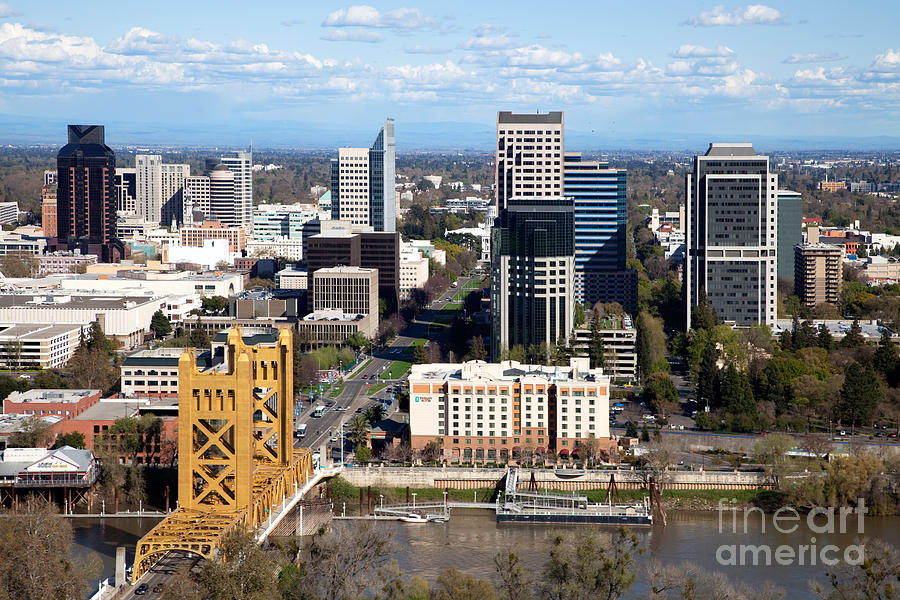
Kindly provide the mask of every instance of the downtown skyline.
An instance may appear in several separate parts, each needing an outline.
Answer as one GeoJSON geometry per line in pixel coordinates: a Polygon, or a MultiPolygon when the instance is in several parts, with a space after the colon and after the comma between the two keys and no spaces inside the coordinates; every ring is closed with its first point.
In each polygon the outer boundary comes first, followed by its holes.
{"type": "Polygon", "coordinates": [[[896,124],[900,106],[900,48],[890,32],[899,8],[886,2],[866,3],[848,13],[840,3],[770,2],[763,4],[696,2],[619,6],[613,11],[576,3],[547,19],[545,4],[519,3],[516,9],[465,2],[449,7],[435,3],[307,6],[276,2],[262,5],[246,20],[226,1],[218,10],[171,3],[115,11],[112,3],[94,2],[87,10],[60,2],[33,3],[0,2],[0,123],[6,143],[51,142],[60,122],[107,123],[111,143],[236,144],[321,148],[365,143],[358,132],[389,116],[397,120],[398,149],[490,148],[495,111],[566,111],[570,137],[588,151],[596,147],[676,149],[694,147],[709,139],[751,140],[763,146],[835,148],[864,139],[880,149],[900,146],[896,124]]]}

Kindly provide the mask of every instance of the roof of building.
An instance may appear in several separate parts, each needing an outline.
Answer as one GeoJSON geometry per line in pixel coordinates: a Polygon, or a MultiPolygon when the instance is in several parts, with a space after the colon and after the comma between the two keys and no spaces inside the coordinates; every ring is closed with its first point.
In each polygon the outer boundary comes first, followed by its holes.
{"type": "Polygon", "coordinates": [[[563,113],[559,111],[555,111],[544,114],[537,113],[533,114],[520,114],[507,111],[500,111],[498,114],[498,123],[502,124],[506,123],[511,124],[561,124],[563,120],[563,113]]]}
{"type": "Polygon", "coordinates": [[[337,274],[361,274],[368,275],[377,274],[377,269],[373,268],[365,268],[357,266],[353,266],[337,265],[339,266],[321,268],[314,271],[313,275],[316,276],[320,274],[324,275],[337,274]]]}
{"type": "Polygon", "coordinates": [[[63,306],[68,309],[113,310],[122,310],[153,302],[155,298],[146,296],[110,296],[59,294],[11,293],[0,294],[0,308],[44,308],[51,309],[63,306]]]}
{"type": "MultiPolygon", "coordinates": [[[[177,367],[179,359],[185,349],[178,347],[163,347],[138,351],[126,357],[122,365],[127,367],[144,366],[151,367],[156,366],[177,367]]],[[[212,357],[209,351],[202,351],[197,356],[197,360],[198,366],[210,365],[212,361],[212,357]]]]}
{"type": "Polygon", "coordinates": [[[148,403],[148,400],[135,398],[118,399],[102,400],[75,417],[74,420],[91,421],[112,421],[121,418],[134,416],[140,406],[148,403]]]}
{"type": "MultiPolygon", "coordinates": [[[[244,345],[254,345],[261,344],[268,345],[277,343],[279,332],[278,328],[266,327],[242,327],[241,332],[244,345]]],[[[217,333],[211,341],[216,344],[226,344],[229,330],[224,330],[217,333]]]]}
{"type": "Polygon", "coordinates": [[[9,338],[23,341],[34,340],[42,340],[57,337],[75,331],[80,331],[84,325],[78,324],[42,324],[28,323],[28,324],[0,325],[0,339],[5,338],[9,338]]]}
{"type": "Polygon", "coordinates": [[[87,397],[100,394],[102,390],[96,389],[33,389],[22,392],[12,392],[6,399],[6,401],[17,403],[76,403],[87,397]]]}
{"type": "Polygon", "coordinates": [[[64,446],[58,449],[50,450],[43,448],[8,448],[0,453],[0,476],[12,476],[48,459],[56,459],[51,462],[62,461],[71,465],[79,471],[86,471],[90,469],[94,460],[93,454],[90,450],[78,449],[68,446],[64,446]]]}
{"type": "MultiPolygon", "coordinates": [[[[824,325],[836,339],[840,339],[849,332],[852,326],[853,320],[810,320],[814,327],[819,331],[824,325]]],[[[876,339],[881,337],[883,331],[886,330],[892,334],[891,330],[878,324],[876,320],[860,320],[859,324],[863,337],[870,339],[876,339]]],[[[788,330],[792,330],[793,326],[792,320],[784,319],[778,319],[772,330],[774,335],[778,335],[783,331],[788,330]]]]}
{"type": "Polygon", "coordinates": [[[751,143],[747,142],[737,143],[715,143],[710,144],[705,156],[726,157],[741,157],[758,156],[751,143]]]}
{"type": "Polygon", "coordinates": [[[345,313],[341,310],[335,309],[321,309],[313,312],[303,317],[302,321],[308,322],[319,321],[352,322],[362,320],[367,315],[354,313],[345,313]]]}
{"type": "Polygon", "coordinates": [[[523,378],[538,378],[547,381],[588,381],[608,382],[609,378],[603,374],[603,369],[587,369],[588,359],[572,358],[569,366],[552,366],[525,364],[514,361],[503,361],[499,363],[491,363],[475,360],[462,363],[438,363],[415,365],[411,367],[410,379],[467,380],[517,381],[523,378]]]}

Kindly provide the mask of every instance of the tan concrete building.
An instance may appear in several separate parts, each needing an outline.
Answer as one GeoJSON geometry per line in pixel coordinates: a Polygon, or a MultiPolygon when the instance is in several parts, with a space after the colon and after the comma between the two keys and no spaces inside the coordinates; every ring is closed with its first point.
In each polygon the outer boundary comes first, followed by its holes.
{"type": "MultiPolygon", "coordinates": [[[[622,382],[632,382],[636,380],[637,373],[636,331],[630,316],[620,317],[608,317],[603,319],[599,328],[604,350],[604,371],[613,381],[622,382]]],[[[576,356],[588,357],[591,339],[591,334],[589,322],[582,327],[574,329],[575,338],[574,343],[576,356]]]]}
{"type": "Polygon", "coordinates": [[[350,336],[357,332],[362,333],[367,339],[372,339],[377,335],[378,323],[377,314],[346,313],[338,309],[316,310],[302,318],[297,324],[298,338],[302,347],[307,348],[313,348],[325,345],[343,344],[350,336]]]}
{"type": "Polygon", "coordinates": [[[41,222],[44,235],[49,238],[57,237],[57,189],[55,184],[53,185],[46,185],[42,187],[41,194],[42,203],[41,208],[41,214],[42,218],[41,222]]]}
{"type": "Polygon", "coordinates": [[[823,243],[819,243],[818,229],[814,227],[809,227],[807,237],[807,243],[795,245],[795,292],[800,299],[807,307],[812,308],[819,304],[826,303],[836,304],[839,302],[842,280],[842,258],[843,252],[842,247],[823,243]]]}
{"type": "Polygon", "coordinates": [[[313,273],[313,310],[340,310],[345,313],[352,314],[374,315],[377,328],[378,302],[378,273],[377,269],[348,266],[339,266],[319,269],[313,273]]]}
{"type": "Polygon", "coordinates": [[[611,443],[609,428],[609,379],[601,369],[589,369],[586,358],[572,358],[569,367],[526,365],[513,361],[494,363],[471,361],[460,364],[445,363],[413,365],[409,379],[411,445],[418,450],[435,440],[440,441],[444,459],[452,461],[505,461],[534,453],[557,453],[562,456],[578,454],[579,448],[589,436],[594,436],[605,450],[611,443]]]}
{"type": "Polygon", "coordinates": [[[246,235],[245,230],[241,227],[229,227],[224,225],[218,221],[203,221],[200,225],[181,228],[181,245],[188,246],[203,247],[204,240],[211,240],[220,239],[229,240],[229,252],[240,252],[246,248],[246,235]]]}

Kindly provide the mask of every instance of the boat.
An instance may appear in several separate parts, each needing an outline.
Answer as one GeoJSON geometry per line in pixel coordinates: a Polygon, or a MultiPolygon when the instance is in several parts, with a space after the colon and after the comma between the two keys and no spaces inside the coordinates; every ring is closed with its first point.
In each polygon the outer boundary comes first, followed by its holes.
{"type": "Polygon", "coordinates": [[[567,479],[571,479],[580,477],[586,475],[586,470],[582,469],[558,469],[553,472],[558,478],[567,479]]]}
{"type": "Polygon", "coordinates": [[[449,521],[449,515],[445,514],[431,514],[426,518],[430,522],[441,523],[445,523],[449,521]]]}
{"type": "Polygon", "coordinates": [[[399,518],[402,522],[411,523],[427,523],[428,521],[427,517],[423,514],[418,512],[410,512],[405,515],[399,518]]]}

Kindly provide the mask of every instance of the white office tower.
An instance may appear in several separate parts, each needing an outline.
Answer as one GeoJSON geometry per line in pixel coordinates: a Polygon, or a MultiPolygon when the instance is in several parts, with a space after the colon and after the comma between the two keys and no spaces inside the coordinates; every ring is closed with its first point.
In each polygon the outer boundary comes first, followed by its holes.
{"type": "Polygon", "coordinates": [[[183,210],[182,223],[183,226],[190,226],[194,224],[198,224],[209,214],[210,200],[210,180],[209,176],[204,175],[186,177],[184,185],[182,209],[183,210]]]}
{"type": "Polygon", "coordinates": [[[219,164],[209,173],[209,209],[203,213],[207,219],[216,220],[226,226],[241,226],[238,212],[241,206],[238,201],[237,182],[237,176],[226,164],[219,164]]]}
{"type": "Polygon", "coordinates": [[[234,208],[229,212],[233,215],[232,221],[226,224],[233,226],[242,226],[249,230],[252,226],[253,191],[252,184],[252,150],[246,151],[236,151],[221,157],[221,161],[234,175],[234,208]]]}
{"type": "Polygon", "coordinates": [[[168,225],[181,222],[183,214],[183,202],[184,182],[190,175],[190,164],[161,164],[161,189],[162,193],[161,224],[168,225]]]}
{"type": "Polygon", "coordinates": [[[143,220],[154,223],[160,223],[162,218],[162,160],[160,155],[136,155],[136,207],[137,213],[143,220]]]}
{"type": "Polygon", "coordinates": [[[371,148],[339,148],[338,158],[331,161],[331,215],[333,220],[347,220],[356,225],[372,226],[375,232],[396,232],[396,195],[394,191],[396,150],[393,119],[387,119],[371,148]]]}
{"type": "Polygon", "coordinates": [[[497,120],[497,143],[495,175],[497,209],[501,211],[506,208],[508,199],[555,198],[564,197],[564,120],[562,112],[551,112],[544,114],[519,114],[500,111],[497,120]]]}
{"type": "Polygon", "coordinates": [[[686,176],[686,256],[684,277],[686,328],[691,328],[692,309],[699,301],[701,290],[705,290],[710,302],[721,320],[740,326],[759,324],[774,325],[776,320],[777,278],[777,174],[770,173],[768,157],[757,154],[750,143],[712,143],[705,155],[695,157],[694,172],[686,176]]]}

